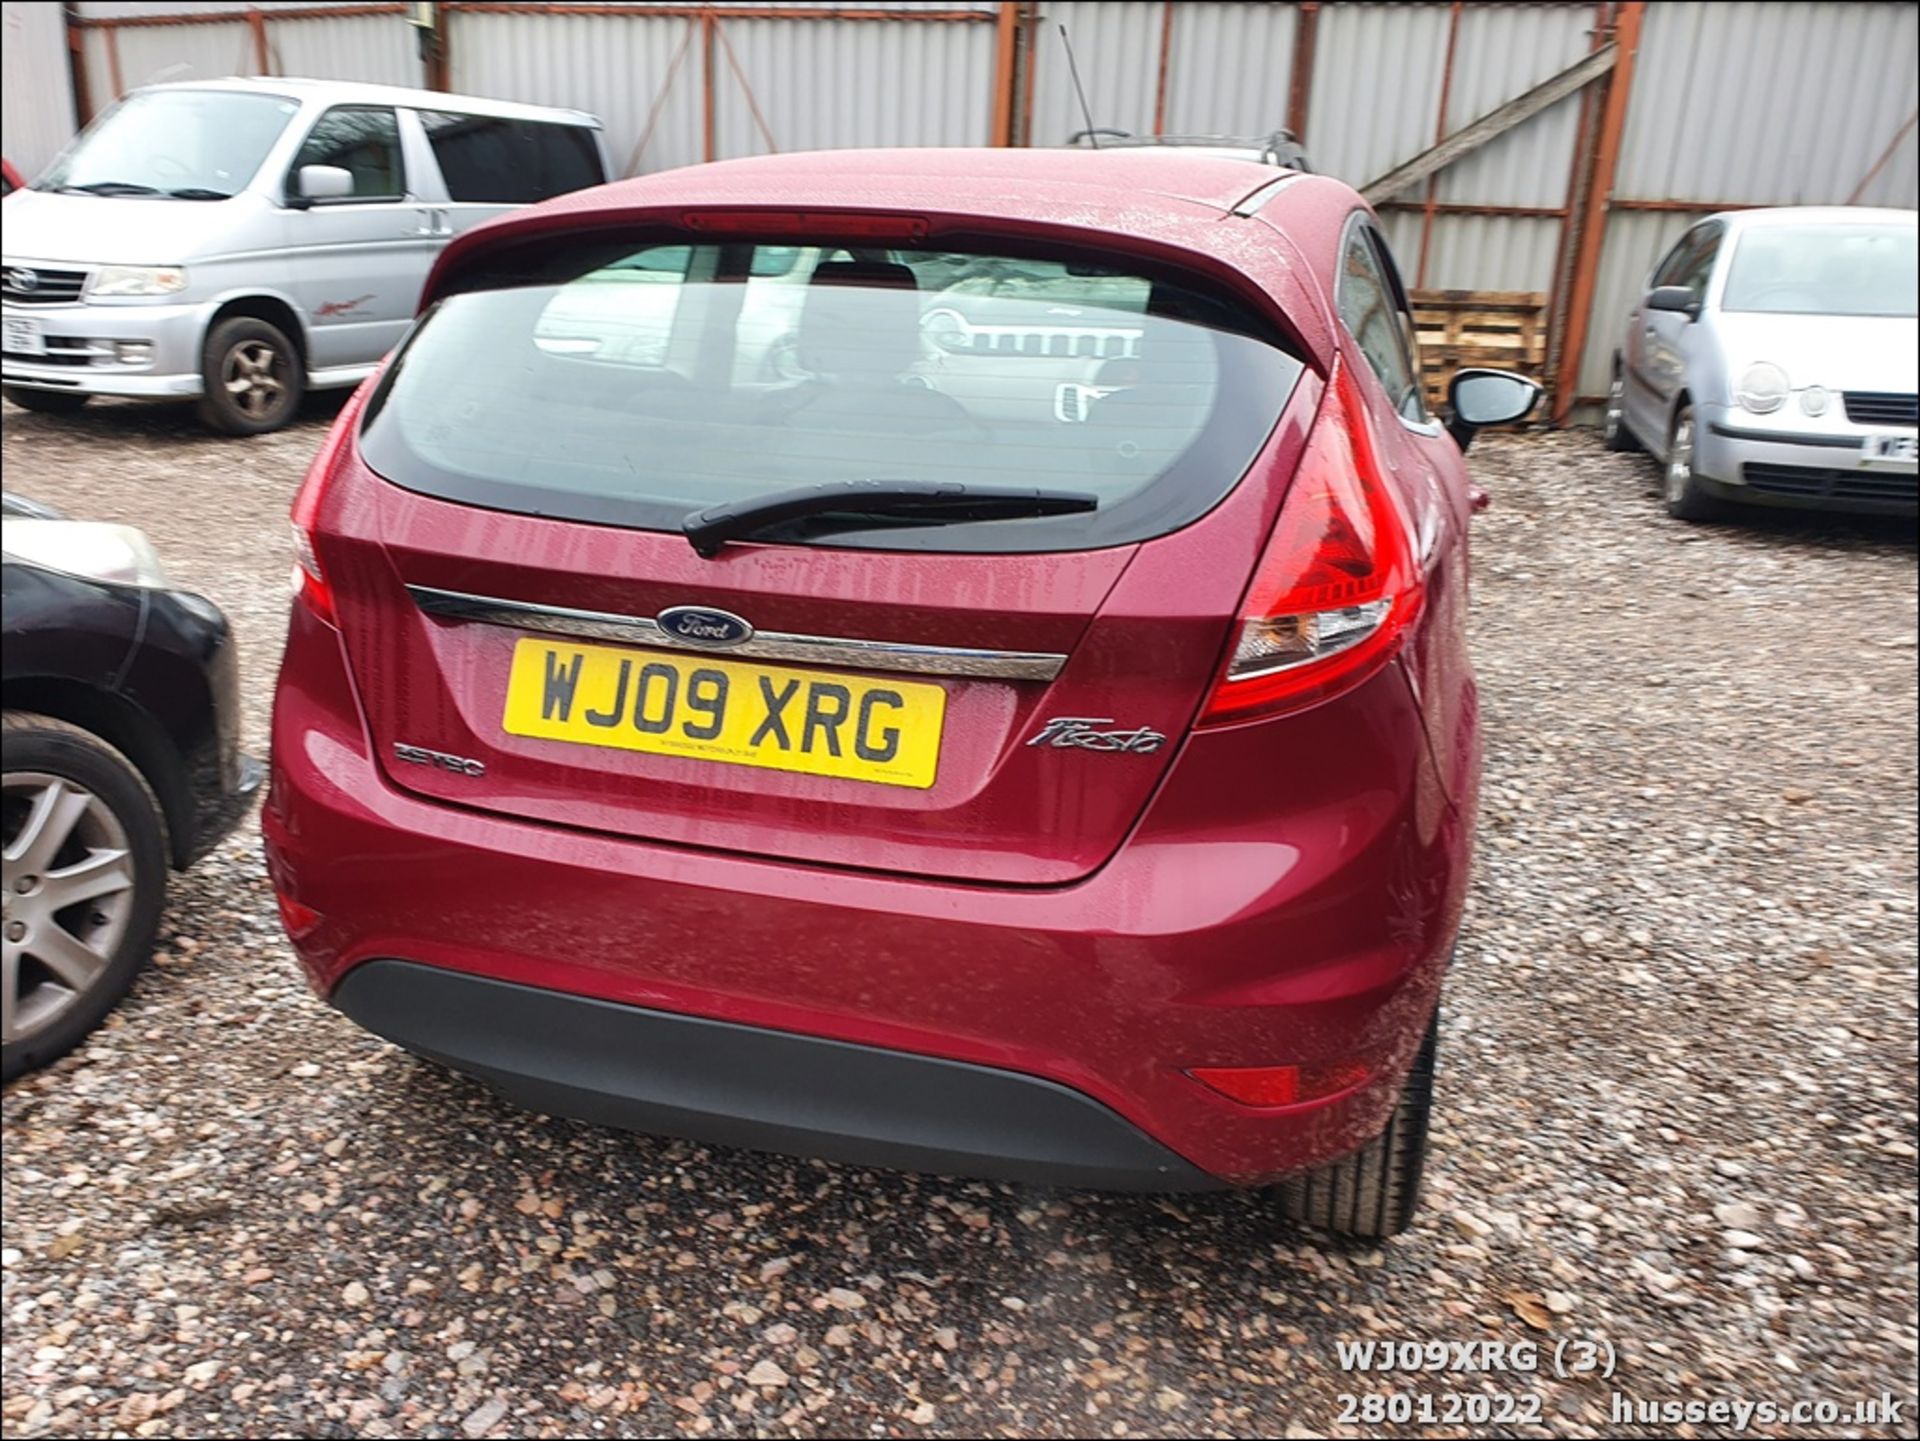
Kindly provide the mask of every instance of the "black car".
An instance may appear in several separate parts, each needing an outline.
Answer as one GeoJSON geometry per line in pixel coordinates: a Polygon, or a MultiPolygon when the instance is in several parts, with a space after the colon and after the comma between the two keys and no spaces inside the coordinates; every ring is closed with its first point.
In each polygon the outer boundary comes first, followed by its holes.
{"type": "Polygon", "coordinates": [[[0,682],[0,843],[3,847],[4,969],[0,974],[0,1069],[8,1081],[65,1053],[93,1029],[127,990],[149,954],[164,901],[168,868],[185,869],[234,827],[253,797],[263,769],[239,750],[237,663],[229,625],[221,611],[202,596],[173,589],[145,536],[130,527],[68,520],[34,502],[0,496],[0,568],[4,581],[0,682]]]}

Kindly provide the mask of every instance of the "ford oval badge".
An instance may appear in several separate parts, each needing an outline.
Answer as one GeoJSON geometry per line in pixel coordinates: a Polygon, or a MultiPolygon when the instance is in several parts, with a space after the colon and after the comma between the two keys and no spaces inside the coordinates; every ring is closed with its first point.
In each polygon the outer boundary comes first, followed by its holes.
{"type": "Polygon", "coordinates": [[[711,648],[728,648],[743,644],[753,636],[755,628],[743,618],[722,610],[696,606],[675,606],[659,612],[655,620],[670,638],[688,645],[711,648]]]}

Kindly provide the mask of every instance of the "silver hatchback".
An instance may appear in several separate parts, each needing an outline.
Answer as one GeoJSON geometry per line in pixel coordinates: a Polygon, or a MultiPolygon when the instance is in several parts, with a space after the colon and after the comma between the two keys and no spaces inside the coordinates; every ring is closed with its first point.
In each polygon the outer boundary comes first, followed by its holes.
{"type": "Polygon", "coordinates": [[[1681,520],[1713,519],[1729,502],[1889,514],[1920,513],[1917,431],[1916,212],[1846,207],[1792,207],[1714,214],[1691,228],[1654,269],[1616,357],[1605,418],[1605,441],[1611,450],[1647,449],[1663,462],[1666,509],[1681,520]]]}

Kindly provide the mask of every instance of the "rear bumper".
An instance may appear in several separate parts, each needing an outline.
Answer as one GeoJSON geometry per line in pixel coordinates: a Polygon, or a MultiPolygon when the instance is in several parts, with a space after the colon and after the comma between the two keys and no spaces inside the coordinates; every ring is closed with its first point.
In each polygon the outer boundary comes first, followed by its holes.
{"type": "Polygon", "coordinates": [[[406,1048],[476,1076],[527,1108],[621,1127],[865,1165],[1131,1190],[1191,1192],[1217,1183],[1098,1102],[1064,1086],[1001,1069],[644,1009],[391,960],[373,960],[351,971],[333,999],[352,1020],[406,1048]]]}
{"type": "Polygon", "coordinates": [[[474,1072],[541,1109],[713,1139],[989,1174],[1083,1175],[1089,1185],[1258,1184],[1353,1152],[1383,1127],[1436,1002],[1467,884],[1467,821],[1437,785],[1411,688],[1395,666],[1343,699],[1287,720],[1286,749],[1259,723],[1192,736],[1137,832],[1102,869],[1072,886],[1016,888],[831,869],[570,830],[427,800],[392,787],[371,754],[336,635],[296,604],[275,705],[270,790],[261,820],[270,871],[296,951],[315,990],[397,1040],[474,1072]],[[445,1036],[427,998],[363,1003],[356,973],[400,961],[526,989],[548,1019],[524,1033],[513,1012],[445,1036]],[[700,1080],[693,1103],[635,1059],[625,1033],[659,1030],[652,1018],[696,1018],[760,1032],[749,1067],[723,1090],[700,1080]],[[1332,1098],[1259,1111],[1230,1102],[1186,1074],[1193,1067],[1358,1062],[1369,1067],[1369,1082],[1332,1098]],[[1039,1131],[1007,1127],[1003,1100],[983,1101],[984,1119],[949,1113],[935,1127],[889,1090],[907,1076],[967,1076],[966,1095],[1023,1096],[1039,1131]],[[590,1015],[607,1031],[594,1045],[596,1081],[557,1071],[552,1036],[572,1037],[590,1015]],[[767,1032],[810,1038],[806,1089],[772,1062],[767,1032]],[[809,1093],[834,1099],[809,1123],[789,1120],[809,1093]],[[1078,1124],[1092,1153],[1054,1143],[1078,1124]],[[1131,1159],[1160,1148],[1182,1163],[1131,1159]],[[1116,1133],[1108,1114],[1152,1145],[1116,1133]]]}

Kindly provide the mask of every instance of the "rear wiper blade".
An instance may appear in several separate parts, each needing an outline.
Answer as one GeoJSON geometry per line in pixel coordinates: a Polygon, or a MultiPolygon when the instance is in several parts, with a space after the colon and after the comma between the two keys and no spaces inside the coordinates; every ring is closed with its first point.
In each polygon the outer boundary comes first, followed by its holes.
{"type": "Polygon", "coordinates": [[[165,192],[167,197],[187,200],[206,201],[217,201],[233,198],[231,193],[203,187],[186,187],[175,189],[171,189],[165,192]]]}
{"type": "Polygon", "coordinates": [[[1085,493],[1040,489],[970,487],[962,483],[867,479],[824,483],[715,506],[689,514],[682,523],[683,533],[702,558],[712,558],[728,540],[744,538],[792,520],[807,517],[846,517],[853,526],[946,524],[1003,519],[1034,518],[1096,510],[1099,498],[1085,493]]]}

